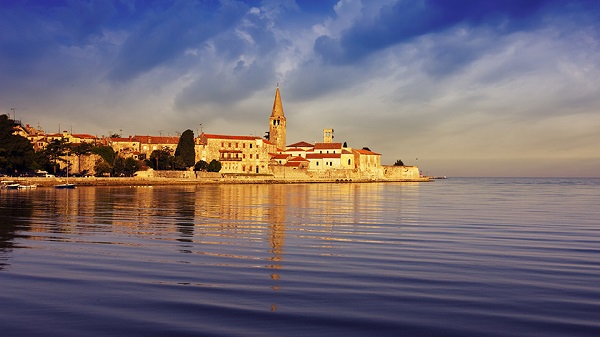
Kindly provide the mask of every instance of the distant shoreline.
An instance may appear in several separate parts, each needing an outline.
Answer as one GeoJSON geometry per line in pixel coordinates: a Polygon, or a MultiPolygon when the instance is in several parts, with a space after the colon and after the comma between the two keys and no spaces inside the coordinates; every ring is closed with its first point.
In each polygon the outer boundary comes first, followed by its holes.
{"type": "MultiPolygon", "coordinates": [[[[435,180],[428,177],[413,179],[318,179],[314,180],[294,179],[278,179],[271,177],[259,176],[261,177],[240,179],[235,177],[205,178],[170,178],[154,177],[150,178],[128,177],[69,177],[68,181],[82,187],[87,186],[153,186],[176,185],[195,185],[218,184],[283,184],[306,183],[363,183],[386,182],[429,182],[435,180]]],[[[67,182],[66,178],[19,177],[3,177],[1,181],[13,181],[22,185],[35,185],[39,187],[50,187],[67,182]]]]}

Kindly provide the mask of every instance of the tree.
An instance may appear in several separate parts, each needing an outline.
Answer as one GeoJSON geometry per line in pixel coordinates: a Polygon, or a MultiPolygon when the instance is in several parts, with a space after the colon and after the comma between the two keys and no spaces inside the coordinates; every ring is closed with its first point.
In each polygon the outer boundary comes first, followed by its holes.
{"type": "Polygon", "coordinates": [[[66,139],[54,139],[47,145],[43,152],[44,161],[46,164],[44,167],[50,172],[57,173],[58,161],[63,161],[62,157],[66,155],[69,146],[66,139]]]}
{"type": "Polygon", "coordinates": [[[80,172],[81,170],[81,156],[91,154],[94,147],[94,145],[90,143],[84,142],[81,143],[73,146],[72,145],[71,151],[77,156],[78,160],[78,165],[80,172]]]}
{"type": "Polygon", "coordinates": [[[125,158],[121,157],[117,157],[115,160],[115,163],[112,169],[112,175],[117,177],[120,176],[132,176],[135,172],[139,170],[141,166],[139,162],[132,157],[125,158]]]}
{"type": "Polygon", "coordinates": [[[169,170],[173,169],[174,160],[174,156],[171,155],[171,151],[167,148],[162,148],[164,149],[155,150],[151,153],[150,157],[146,162],[148,166],[156,170],[169,170]]]}
{"type": "Polygon", "coordinates": [[[177,156],[173,157],[173,161],[172,166],[174,170],[184,170],[188,167],[184,161],[182,157],[175,157],[177,156]]]}
{"type": "Polygon", "coordinates": [[[210,172],[218,172],[220,171],[222,166],[220,162],[214,159],[208,164],[207,169],[207,171],[210,172]]]}
{"type": "Polygon", "coordinates": [[[184,164],[184,168],[186,167],[190,167],[194,166],[195,158],[195,152],[194,135],[192,130],[189,129],[184,131],[182,135],[180,136],[178,144],[175,153],[175,158],[181,158],[184,164]]]}
{"type": "Polygon", "coordinates": [[[110,174],[112,167],[103,159],[99,160],[97,160],[94,169],[96,176],[103,176],[109,174],[110,174]]]}
{"type": "Polygon", "coordinates": [[[29,170],[32,166],[34,162],[34,152],[32,144],[24,137],[13,134],[14,128],[17,124],[6,115],[0,115],[0,171],[15,173],[15,172],[29,170]]]}
{"type": "Polygon", "coordinates": [[[112,167],[113,166],[115,161],[116,155],[112,147],[108,146],[97,146],[99,147],[94,147],[92,150],[93,153],[97,154],[103,158],[105,162],[111,166],[112,167]]]}
{"type": "Polygon", "coordinates": [[[194,166],[194,170],[197,171],[207,171],[208,167],[209,164],[205,161],[203,160],[199,160],[194,166]]]}
{"type": "Polygon", "coordinates": [[[398,159],[394,164],[394,166],[405,166],[402,160],[400,159],[398,159]]]}

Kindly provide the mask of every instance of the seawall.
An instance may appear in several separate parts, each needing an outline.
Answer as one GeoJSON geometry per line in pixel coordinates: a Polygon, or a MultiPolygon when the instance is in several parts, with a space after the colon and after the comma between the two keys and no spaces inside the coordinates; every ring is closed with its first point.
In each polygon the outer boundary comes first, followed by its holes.
{"type": "MultiPolygon", "coordinates": [[[[250,175],[228,174],[219,174],[199,175],[197,178],[193,173],[189,176],[185,177],[181,176],[182,171],[171,171],[173,176],[169,177],[86,177],[69,177],[69,183],[73,183],[79,186],[141,186],[164,185],[190,185],[213,184],[280,184],[303,183],[358,183],[381,182],[427,182],[432,180],[426,177],[410,178],[391,177],[391,178],[360,177],[356,178],[341,178],[336,176],[330,177],[313,177],[309,179],[302,177],[277,177],[273,175],[250,175]]],[[[13,181],[22,185],[36,185],[40,187],[52,187],[66,182],[65,178],[18,177],[4,177],[1,181],[13,181]]],[[[163,172],[167,175],[168,170],[163,172]]]]}

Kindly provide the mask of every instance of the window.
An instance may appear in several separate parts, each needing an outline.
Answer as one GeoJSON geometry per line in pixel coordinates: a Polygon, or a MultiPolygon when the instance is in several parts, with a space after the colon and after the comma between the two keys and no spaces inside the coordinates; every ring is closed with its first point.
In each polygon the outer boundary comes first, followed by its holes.
{"type": "Polygon", "coordinates": [[[348,165],[351,165],[351,159],[348,159],[348,165]]]}
{"type": "Polygon", "coordinates": [[[256,159],[259,159],[259,154],[257,154],[256,157],[256,159]]]}
{"type": "Polygon", "coordinates": [[[250,159],[254,158],[253,157],[253,154],[250,154],[250,159]]]}
{"type": "Polygon", "coordinates": [[[249,144],[249,147],[252,148],[252,145],[254,144],[249,144]]]}

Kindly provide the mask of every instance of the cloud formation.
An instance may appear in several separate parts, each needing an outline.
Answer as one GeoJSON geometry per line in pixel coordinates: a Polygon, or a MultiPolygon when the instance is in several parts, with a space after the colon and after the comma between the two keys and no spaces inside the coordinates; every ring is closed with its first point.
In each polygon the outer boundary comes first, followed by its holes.
{"type": "Polygon", "coordinates": [[[215,133],[264,134],[276,84],[280,83],[291,141],[319,141],[323,128],[334,127],[337,139],[355,147],[368,146],[383,154],[383,163],[392,163],[400,157],[407,164],[417,164],[432,174],[463,175],[557,175],[600,176],[600,113],[600,23],[600,5],[595,1],[539,1],[401,0],[368,1],[352,0],[308,2],[298,1],[138,1],[134,0],[94,1],[67,0],[47,2],[3,1],[0,5],[0,113],[12,113],[14,107],[18,118],[51,131],[61,128],[100,135],[120,129],[124,134],[175,134],[189,128],[215,133]]]}

